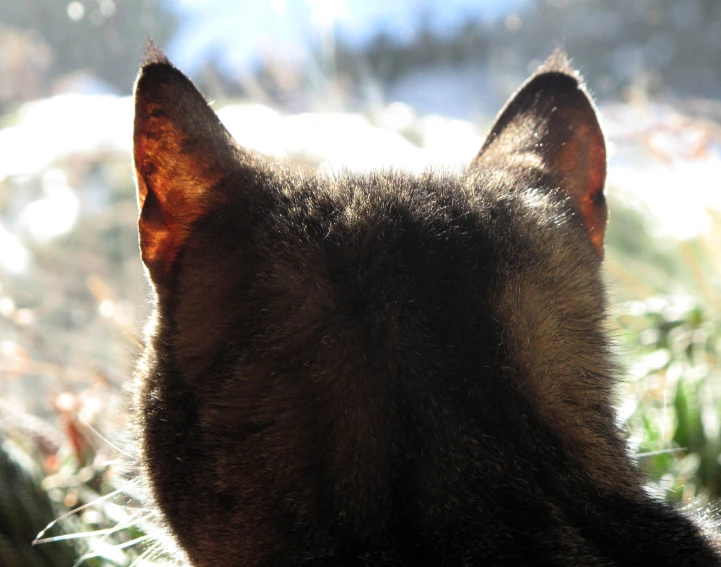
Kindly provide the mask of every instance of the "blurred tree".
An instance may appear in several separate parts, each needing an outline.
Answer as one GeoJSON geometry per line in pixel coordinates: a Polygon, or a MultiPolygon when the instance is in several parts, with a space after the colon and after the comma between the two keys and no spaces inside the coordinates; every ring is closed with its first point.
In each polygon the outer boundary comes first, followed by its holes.
{"type": "Polygon", "coordinates": [[[410,71],[431,65],[471,64],[481,68],[488,66],[496,77],[509,77],[511,86],[522,79],[558,46],[563,46],[581,66],[583,74],[599,96],[613,98],[638,94],[708,97],[721,97],[721,3],[716,0],[634,0],[539,0],[498,22],[479,22],[471,18],[451,36],[437,37],[422,17],[411,42],[402,41],[386,33],[381,33],[367,47],[357,48],[340,43],[337,50],[339,70],[355,77],[372,74],[387,83],[410,71]]]}
{"type": "MultiPolygon", "coordinates": [[[[48,80],[79,70],[89,70],[98,77],[103,79],[122,92],[129,93],[148,35],[161,45],[171,36],[176,26],[176,20],[166,7],[167,3],[161,0],[25,0],[0,2],[0,54],[6,51],[7,43],[20,33],[31,34],[36,38],[35,45],[39,42],[50,47],[53,58],[53,65],[48,67],[48,80]]],[[[33,42],[29,42],[27,49],[33,48],[33,42]]],[[[16,60],[25,57],[18,54],[16,60]]]]}
{"type": "Polygon", "coordinates": [[[0,111],[5,106],[14,102],[25,101],[42,96],[47,90],[47,77],[53,60],[51,46],[34,30],[23,30],[7,27],[0,23],[0,75],[3,79],[0,83],[0,111]]]}
{"type": "Polygon", "coordinates": [[[583,72],[600,94],[614,96],[620,93],[630,95],[639,91],[645,94],[670,94],[674,96],[689,96],[718,97],[721,93],[721,4],[716,0],[639,0],[632,2],[624,0],[545,0],[533,4],[525,18],[532,23],[518,36],[520,54],[524,57],[538,57],[538,53],[546,53],[562,43],[578,62],[582,62],[583,72]]]}

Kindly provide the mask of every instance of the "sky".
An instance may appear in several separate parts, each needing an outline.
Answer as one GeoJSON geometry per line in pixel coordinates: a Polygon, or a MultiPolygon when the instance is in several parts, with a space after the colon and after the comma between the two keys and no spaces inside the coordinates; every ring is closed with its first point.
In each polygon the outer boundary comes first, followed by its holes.
{"type": "Polygon", "coordinates": [[[330,37],[337,37],[353,47],[365,47],[381,30],[401,43],[411,42],[423,17],[435,34],[451,34],[470,16],[477,20],[492,22],[530,4],[530,0],[266,0],[168,0],[172,9],[180,16],[181,27],[167,48],[173,61],[192,74],[207,60],[213,60],[224,70],[242,70],[253,66],[262,53],[300,61],[306,58],[309,47],[319,46],[330,37]]]}

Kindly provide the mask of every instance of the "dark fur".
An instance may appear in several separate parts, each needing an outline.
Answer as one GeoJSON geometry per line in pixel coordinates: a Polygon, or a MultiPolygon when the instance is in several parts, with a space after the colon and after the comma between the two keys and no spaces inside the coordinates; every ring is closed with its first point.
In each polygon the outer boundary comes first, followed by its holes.
{"type": "Polygon", "coordinates": [[[605,329],[605,298],[600,276],[604,212],[605,149],[593,106],[561,54],[532,77],[504,110],[470,171],[466,175],[380,173],[326,177],[310,175],[252,155],[238,148],[189,81],[158,53],[151,53],[136,87],[135,159],[139,186],[141,250],[157,293],[156,311],[138,373],[136,412],[144,478],[163,521],[193,566],[494,566],[721,565],[712,537],[681,511],[650,497],[615,423],[611,399],[616,374],[605,329]]]}

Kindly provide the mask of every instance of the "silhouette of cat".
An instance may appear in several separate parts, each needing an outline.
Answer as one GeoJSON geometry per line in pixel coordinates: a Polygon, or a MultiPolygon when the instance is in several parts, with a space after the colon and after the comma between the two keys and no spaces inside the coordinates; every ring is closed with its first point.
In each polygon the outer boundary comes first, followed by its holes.
{"type": "Polygon", "coordinates": [[[721,566],[717,538],[698,520],[650,495],[615,423],[612,395],[617,376],[605,327],[606,299],[600,275],[607,213],[603,190],[606,172],[605,144],[594,106],[563,53],[556,53],[525,83],[504,108],[469,170],[465,174],[381,172],[322,176],[252,154],[237,145],[191,82],[152,47],[136,83],[134,138],[142,257],[156,293],[155,313],[148,328],[148,345],[137,372],[135,407],[142,471],[151,501],[182,559],[196,566],[589,566],[721,566]]]}

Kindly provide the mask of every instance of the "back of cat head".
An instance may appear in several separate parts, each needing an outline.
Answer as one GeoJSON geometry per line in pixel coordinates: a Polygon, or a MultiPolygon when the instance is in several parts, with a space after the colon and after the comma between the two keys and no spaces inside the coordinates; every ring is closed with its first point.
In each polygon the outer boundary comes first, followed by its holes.
{"type": "MultiPolygon", "coordinates": [[[[318,565],[418,565],[521,558],[519,546],[539,555],[528,535],[548,529],[568,532],[563,502],[605,492],[629,499],[641,498],[640,483],[614,425],[610,399],[613,371],[604,330],[605,300],[599,275],[607,213],[603,194],[606,166],[605,145],[593,105],[563,54],[556,54],[508,101],[469,170],[461,175],[429,172],[418,176],[392,172],[322,176],[258,156],[238,146],[189,80],[157,52],[151,52],[136,84],[134,155],[138,187],[140,251],[156,294],[156,309],[138,374],[136,407],[144,473],[154,502],[173,537],[195,565],[293,565],[306,560],[318,565]]],[[[592,557],[580,535],[569,533],[565,559],[592,557]]]]}

